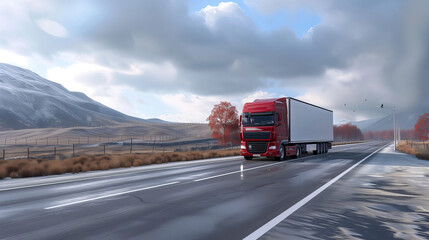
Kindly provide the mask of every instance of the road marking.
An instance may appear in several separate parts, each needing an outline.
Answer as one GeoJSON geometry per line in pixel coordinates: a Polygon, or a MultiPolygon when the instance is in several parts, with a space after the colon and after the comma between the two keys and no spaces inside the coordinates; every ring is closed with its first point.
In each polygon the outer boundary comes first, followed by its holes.
{"type": "Polygon", "coordinates": [[[277,163],[273,163],[260,166],[251,168],[248,169],[235,171],[222,174],[208,177],[194,180],[193,181],[197,182],[206,180],[220,177],[230,175],[237,173],[241,173],[244,172],[261,168],[271,166],[281,164],[286,162],[279,162],[277,163]]]}
{"type": "Polygon", "coordinates": [[[192,181],[196,182],[202,181],[206,180],[220,177],[234,174],[238,173],[242,173],[248,171],[271,166],[280,164],[284,164],[289,162],[293,162],[299,160],[300,160],[311,157],[313,156],[305,156],[307,157],[298,158],[293,160],[289,160],[280,162],[263,165],[251,168],[246,169],[242,169],[242,167],[240,167],[240,170],[226,173],[208,177],[194,180],[192,181]]]}
{"type": "Polygon", "coordinates": [[[328,182],[310,194],[286,210],[276,217],[271,220],[249,235],[243,240],[250,240],[257,239],[270,230],[289,216],[300,208],[327,188],[350,171],[363,162],[382,149],[391,143],[389,143],[373,152],[369,155],[358,162],[328,182]]]}
{"type": "Polygon", "coordinates": [[[169,182],[171,183],[167,183],[153,186],[137,189],[123,192],[112,194],[106,195],[88,199],[78,201],[62,204],[44,208],[44,209],[48,210],[51,209],[58,208],[71,205],[87,202],[101,199],[110,197],[122,195],[135,192],[152,189],[161,187],[176,184],[180,182],[169,182]]]}
{"type": "MultiPolygon", "coordinates": [[[[60,184],[77,182],[89,180],[99,179],[118,176],[130,174],[135,174],[153,172],[167,170],[178,169],[188,167],[185,165],[209,165],[218,161],[224,161],[235,160],[236,157],[238,161],[239,156],[233,156],[231,157],[226,157],[211,159],[196,160],[188,162],[180,162],[180,166],[159,166],[159,168],[153,169],[142,169],[138,170],[134,169],[123,169],[126,170],[136,170],[134,171],[130,171],[117,173],[113,173],[109,174],[109,172],[104,172],[105,174],[101,176],[88,177],[79,179],[66,180],[53,182],[28,185],[23,186],[0,189],[0,192],[4,191],[24,189],[28,188],[37,187],[47,186],[60,184]]],[[[104,174],[101,171],[100,174],[104,174]]],[[[142,165],[138,167],[143,167],[142,165]]],[[[179,162],[174,162],[177,163],[179,162]]],[[[116,169],[111,169],[114,170],[116,169]]]]}

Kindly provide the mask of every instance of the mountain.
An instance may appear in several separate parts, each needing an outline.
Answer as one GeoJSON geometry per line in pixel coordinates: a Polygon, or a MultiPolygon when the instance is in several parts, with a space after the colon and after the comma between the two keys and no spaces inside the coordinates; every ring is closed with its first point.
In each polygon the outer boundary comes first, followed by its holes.
{"type": "Polygon", "coordinates": [[[165,121],[158,118],[152,118],[148,119],[145,119],[145,121],[150,123],[154,123],[163,124],[170,123],[172,122],[165,121]]]}
{"type": "MultiPolygon", "coordinates": [[[[380,118],[366,120],[354,122],[351,123],[355,125],[363,132],[374,131],[389,130],[393,129],[393,113],[384,117],[380,118]]],[[[414,109],[403,112],[396,112],[396,119],[397,125],[400,129],[405,130],[414,129],[414,125],[415,125],[419,116],[429,111],[429,109],[414,109]]]]}
{"type": "Polygon", "coordinates": [[[8,64],[0,63],[0,130],[9,130],[31,128],[62,127],[87,126],[103,126],[110,125],[140,123],[145,120],[128,116],[91,99],[83,93],[69,91],[61,85],[53,82],[41,77],[35,73],[25,69],[8,64]]]}

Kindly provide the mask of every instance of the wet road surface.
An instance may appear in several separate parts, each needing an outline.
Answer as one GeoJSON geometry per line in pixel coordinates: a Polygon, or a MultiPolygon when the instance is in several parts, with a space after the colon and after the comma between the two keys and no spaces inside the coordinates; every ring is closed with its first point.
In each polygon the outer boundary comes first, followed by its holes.
{"type": "Polygon", "coordinates": [[[429,161],[417,159],[413,156],[393,150],[392,144],[353,170],[316,197],[289,217],[277,225],[261,237],[261,239],[383,239],[429,239],[429,161]]]}
{"type": "MultiPolygon", "coordinates": [[[[26,179],[12,179],[0,181],[0,239],[168,239],[242,239],[331,180],[351,166],[386,144],[384,141],[334,147],[328,154],[307,156],[299,159],[281,162],[266,160],[247,161],[240,157],[167,164],[109,171],[26,179]]],[[[272,229],[262,237],[269,238],[283,238],[289,234],[287,230],[293,225],[288,225],[280,230],[272,229]]],[[[308,203],[318,205],[323,193],[308,203]]],[[[299,210],[284,221],[299,214],[299,210]]],[[[332,185],[327,191],[336,186],[332,185]]]]}

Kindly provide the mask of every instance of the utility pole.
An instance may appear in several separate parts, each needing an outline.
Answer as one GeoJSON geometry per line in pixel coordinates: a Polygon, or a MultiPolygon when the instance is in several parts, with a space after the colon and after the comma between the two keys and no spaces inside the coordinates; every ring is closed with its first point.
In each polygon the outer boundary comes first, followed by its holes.
{"type": "Polygon", "coordinates": [[[394,150],[396,150],[396,144],[397,136],[396,119],[396,113],[395,106],[394,104],[393,108],[387,107],[383,105],[385,104],[381,104],[381,106],[379,107],[389,109],[393,111],[392,113],[393,115],[393,126],[394,142],[394,150]]]}

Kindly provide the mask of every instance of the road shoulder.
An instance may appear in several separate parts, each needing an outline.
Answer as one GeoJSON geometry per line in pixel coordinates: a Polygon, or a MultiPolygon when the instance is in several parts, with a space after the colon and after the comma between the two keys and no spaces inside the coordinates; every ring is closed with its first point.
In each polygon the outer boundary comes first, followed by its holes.
{"type": "Polygon", "coordinates": [[[262,239],[282,239],[286,238],[301,239],[391,239],[395,238],[406,239],[429,239],[429,185],[429,161],[420,160],[411,155],[393,151],[393,146],[389,146],[384,149],[345,176],[296,212],[265,234],[262,239]]]}

